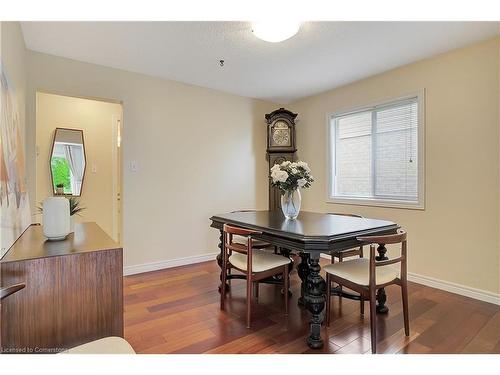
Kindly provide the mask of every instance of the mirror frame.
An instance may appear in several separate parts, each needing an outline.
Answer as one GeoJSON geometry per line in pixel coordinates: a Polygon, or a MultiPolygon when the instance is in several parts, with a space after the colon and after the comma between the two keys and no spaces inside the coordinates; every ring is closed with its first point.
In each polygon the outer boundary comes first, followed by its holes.
{"type": "Polygon", "coordinates": [[[52,145],[49,157],[49,162],[50,180],[52,192],[52,196],[78,197],[81,197],[83,189],[86,171],[87,167],[86,152],[83,129],[70,128],[56,127],[54,130],[52,145]],[[51,163],[52,157],[54,150],[56,140],[57,130],[64,130],[77,131],[81,133],[82,140],[83,154],[83,160],[85,161],[85,165],[83,170],[82,181],[79,194],[78,195],[72,194],[56,194],[55,187],[53,183],[54,182],[52,168],[51,163]]]}

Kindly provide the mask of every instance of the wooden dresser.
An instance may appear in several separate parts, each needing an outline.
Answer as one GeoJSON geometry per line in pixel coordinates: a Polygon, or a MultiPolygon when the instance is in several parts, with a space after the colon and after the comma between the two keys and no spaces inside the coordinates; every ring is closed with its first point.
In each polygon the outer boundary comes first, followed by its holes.
{"type": "Polygon", "coordinates": [[[5,353],[47,353],[56,352],[106,336],[123,336],[123,270],[122,249],[95,223],[75,224],[75,233],[69,235],[65,241],[50,242],[44,238],[41,225],[31,225],[0,261],[1,285],[10,285],[23,282],[27,285],[24,289],[4,300],[1,306],[1,350],[5,353]]]}

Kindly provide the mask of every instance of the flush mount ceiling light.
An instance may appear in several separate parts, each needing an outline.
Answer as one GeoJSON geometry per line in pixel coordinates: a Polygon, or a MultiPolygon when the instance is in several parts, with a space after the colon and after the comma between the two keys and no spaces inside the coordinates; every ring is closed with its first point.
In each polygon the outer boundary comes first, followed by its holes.
{"type": "Polygon", "coordinates": [[[252,31],[255,36],[265,41],[274,43],[283,41],[288,39],[295,35],[299,30],[301,25],[300,22],[288,21],[271,21],[267,22],[252,22],[252,31]]]}

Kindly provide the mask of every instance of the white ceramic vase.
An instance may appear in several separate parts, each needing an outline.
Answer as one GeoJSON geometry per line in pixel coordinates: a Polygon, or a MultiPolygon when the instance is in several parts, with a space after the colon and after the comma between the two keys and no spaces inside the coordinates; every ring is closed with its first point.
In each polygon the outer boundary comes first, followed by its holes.
{"type": "Polygon", "coordinates": [[[69,200],[63,197],[48,197],[43,202],[43,230],[44,236],[51,240],[64,240],[70,232],[70,211],[69,200]]]}

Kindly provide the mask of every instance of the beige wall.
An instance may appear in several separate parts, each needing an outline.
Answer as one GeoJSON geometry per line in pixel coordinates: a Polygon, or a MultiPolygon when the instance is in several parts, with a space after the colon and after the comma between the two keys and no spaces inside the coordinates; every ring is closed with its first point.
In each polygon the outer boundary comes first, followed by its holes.
{"type": "Polygon", "coordinates": [[[117,163],[113,156],[113,121],[121,118],[121,104],[42,93],[37,93],[36,98],[36,144],[38,153],[36,163],[36,202],[41,202],[48,196],[52,196],[49,162],[55,128],[60,127],[78,129],[83,129],[86,159],[86,171],[80,201],[86,209],[80,216],[76,216],[76,221],[95,221],[111,236],[113,236],[113,220],[117,220],[116,213],[113,203],[114,196],[113,191],[114,177],[117,171],[117,163]]]}
{"type": "MultiPolygon", "coordinates": [[[[498,38],[405,66],[286,106],[299,113],[298,134],[299,157],[311,163],[316,180],[312,188],[304,193],[304,209],[316,211],[334,211],[355,212],[371,217],[384,218],[398,222],[408,230],[410,243],[409,272],[495,293],[500,293],[500,209],[499,96],[500,55],[498,38]],[[422,211],[333,204],[326,203],[326,115],[330,112],[401,96],[422,89],[426,89],[426,209],[422,211]]],[[[216,250],[217,234],[208,228],[210,214],[241,208],[267,208],[264,113],[276,108],[273,104],[141,75],[28,51],[27,127],[28,163],[29,180],[34,196],[35,176],[35,94],[37,90],[46,90],[68,95],[122,100],[124,105],[124,231],[125,265],[134,265],[198,255],[216,250]],[[139,171],[131,172],[127,167],[132,160],[138,161],[139,171]]]]}
{"type": "Polygon", "coordinates": [[[409,65],[378,75],[293,103],[290,108],[299,113],[297,129],[299,157],[310,163],[316,181],[312,188],[303,194],[303,209],[327,212],[352,212],[371,217],[393,220],[406,228],[409,234],[409,272],[496,293],[500,292],[499,192],[499,51],[500,39],[495,39],[409,65]],[[425,136],[426,144],[426,207],[424,211],[334,204],[326,203],[327,190],[326,123],[327,114],[415,92],[424,88],[426,92],[425,136]]]}
{"type": "MultiPolygon", "coordinates": [[[[267,205],[267,163],[265,157],[266,128],[263,114],[277,108],[275,104],[147,76],[28,51],[28,72],[29,76],[27,104],[28,126],[28,165],[35,165],[35,149],[36,91],[41,90],[67,95],[118,100],[123,102],[123,205],[124,261],[126,266],[183,258],[217,251],[218,233],[209,227],[209,217],[214,214],[240,208],[266,209],[267,205]],[[130,161],[137,161],[139,171],[133,172],[128,169],[130,161]]],[[[38,173],[33,167],[29,172],[32,190],[38,173]]]]}

